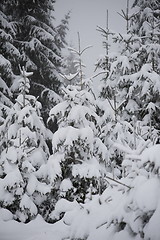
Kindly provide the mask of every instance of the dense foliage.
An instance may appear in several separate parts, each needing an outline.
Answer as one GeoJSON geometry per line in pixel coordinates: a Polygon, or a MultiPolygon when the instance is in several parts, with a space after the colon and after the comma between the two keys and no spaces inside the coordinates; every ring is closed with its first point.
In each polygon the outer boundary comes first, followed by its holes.
{"type": "MultiPolygon", "coordinates": [[[[159,143],[160,127],[159,121],[160,101],[160,71],[159,66],[160,58],[159,1],[151,0],[135,0],[131,15],[128,10],[120,15],[127,20],[126,34],[110,32],[108,27],[100,30],[105,39],[105,56],[97,61],[97,67],[104,73],[99,86],[99,94],[95,94],[93,86],[93,78],[85,79],[83,72],[82,53],[90,47],[81,50],[79,34],[79,50],[70,48],[72,54],[63,61],[64,66],[70,62],[70,69],[63,71],[57,75],[62,66],[61,51],[65,44],[65,36],[69,15],[65,16],[60,26],[53,28],[51,21],[52,1],[33,1],[32,8],[23,6],[29,1],[2,1],[1,8],[1,59],[0,95],[1,99],[0,114],[1,147],[0,152],[0,203],[2,218],[14,219],[24,222],[28,222],[40,214],[44,220],[54,224],[52,226],[58,239],[86,240],[101,239],[108,239],[159,240],[160,232],[157,224],[160,220],[160,190],[160,147],[159,143]],[[48,126],[56,123],[57,127],[51,132],[45,126],[40,113],[41,104],[35,96],[29,94],[30,85],[29,77],[33,85],[43,88],[43,95],[49,93],[52,100],[48,121],[48,126]],[[60,96],[52,92],[59,86],[59,77],[65,81],[60,89],[60,96]],[[15,63],[25,63],[27,69],[35,70],[33,74],[20,67],[15,63]],[[14,105],[11,100],[12,91],[18,89],[14,105]],[[116,46],[116,52],[111,51],[109,47],[109,40],[116,46]],[[17,14],[12,14],[12,8],[17,3],[17,14]],[[15,75],[20,71],[21,75],[15,75]]],[[[2,221],[3,225],[7,224],[2,221]]]]}
{"type": "MultiPolygon", "coordinates": [[[[59,26],[54,26],[54,6],[55,2],[54,0],[36,1],[27,1],[1,1],[0,6],[0,40],[1,72],[1,76],[8,86],[9,88],[16,80],[16,75],[19,74],[19,64],[25,66],[26,69],[30,71],[34,71],[34,74],[31,78],[31,91],[37,97],[38,95],[43,103],[43,115],[46,121],[45,113],[48,114],[50,108],[51,102],[56,102],[56,99],[50,99],[49,90],[53,90],[58,93],[60,84],[60,77],[58,73],[63,66],[61,50],[65,47],[66,43],[65,37],[68,26],[69,13],[67,14],[61,22],[59,26]],[[41,95],[41,94],[45,89],[45,94],[41,95]]],[[[17,84],[13,84],[12,91],[17,91],[17,84]]]]}

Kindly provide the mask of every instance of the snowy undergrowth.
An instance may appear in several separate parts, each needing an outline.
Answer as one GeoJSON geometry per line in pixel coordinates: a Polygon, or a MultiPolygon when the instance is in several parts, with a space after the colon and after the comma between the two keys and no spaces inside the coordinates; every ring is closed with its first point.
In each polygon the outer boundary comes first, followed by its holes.
{"type": "Polygon", "coordinates": [[[88,240],[98,239],[103,240],[109,239],[116,240],[130,240],[128,239],[139,240],[144,239],[159,240],[160,232],[159,228],[157,227],[160,220],[160,185],[159,174],[156,174],[160,167],[159,155],[160,151],[160,145],[156,145],[144,150],[139,156],[140,161],[137,162],[140,171],[133,176],[133,174],[123,178],[117,182],[108,179],[108,186],[102,195],[96,195],[92,197],[92,200],[88,200],[83,204],[76,201],[71,202],[65,199],[60,199],[57,203],[54,210],[51,214],[52,219],[57,220],[57,222],[53,224],[48,224],[38,215],[36,219],[27,224],[19,223],[13,220],[12,214],[8,210],[0,209],[0,239],[11,240],[17,240],[21,239],[30,240],[36,239],[43,240],[81,239],[88,240]]]}

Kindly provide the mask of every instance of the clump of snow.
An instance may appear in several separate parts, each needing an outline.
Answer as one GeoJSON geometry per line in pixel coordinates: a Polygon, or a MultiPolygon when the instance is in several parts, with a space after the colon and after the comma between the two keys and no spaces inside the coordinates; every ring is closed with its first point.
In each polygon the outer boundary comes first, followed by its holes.
{"type": "Polygon", "coordinates": [[[80,177],[81,178],[90,178],[94,177],[99,178],[101,175],[101,169],[99,164],[96,158],[93,158],[81,164],[77,164],[73,166],[73,168],[72,173],[75,178],[78,174],[80,177]]]}
{"type": "Polygon", "coordinates": [[[40,147],[38,148],[37,148],[33,151],[32,152],[30,156],[28,157],[28,161],[32,163],[31,164],[35,167],[39,167],[43,164],[45,163],[45,155],[42,149],[40,147]]]}
{"type": "Polygon", "coordinates": [[[21,212],[20,212],[16,215],[19,215],[19,219],[23,222],[25,222],[28,217],[29,216],[25,215],[25,212],[29,212],[31,216],[36,216],[38,212],[37,208],[36,206],[27,194],[24,194],[22,197],[21,201],[20,202],[20,206],[21,212]]]}
{"type": "Polygon", "coordinates": [[[71,189],[73,188],[73,186],[71,181],[68,177],[68,179],[64,179],[61,183],[60,185],[60,189],[62,192],[66,192],[71,189]]]}
{"type": "Polygon", "coordinates": [[[17,133],[18,129],[18,124],[16,123],[12,124],[11,124],[8,129],[8,139],[16,138],[17,133]]]}
{"type": "Polygon", "coordinates": [[[71,212],[78,208],[79,210],[80,206],[76,201],[70,202],[68,200],[61,198],[63,199],[61,199],[57,202],[55,206],[55,210],[52,211],[50,215],[50,218],[54,220],[57,219],[59,219],[61,214],[62,213],[71,212]]]}
{"type": "Polygon", "coordinates": [[[31,195],[36,191],[40,193],[41,195],[45,195],[47,193],[51,191],[50,186],[45,183],[43,183],[39,182],[35,176],[33,175],[31,175],[28,181],[27,188],[26,188],[29,195],[31,195]]]}
{"type": "Polygon", "coordinates": [[[11,161],[11,163],[16,163],[18,158],[18,156],[16,148],[13,146],[12,146],[8,148],[6,156],[7,160],[11,161]]]}
{"type": "Polygon", "coordinates": [[[4,221],[9,221],[13,219],[13,215],[9,210],[2,208],[0,210],[0,219],[4,221]]]}
{"type": "Polygon", "coordinates": [[[48,175],[52,183],[53,181],[54,183],[54,179],[55,180],[57,176],[61,176],[62,172],[61,169],[60,162],[63,161],[64,157],[64,153],[60,154],[54,154],[54,155],[49,157],[49,159],[47,163],[48,168],[47,169],[48,175]]]}
{"type": "MultiPolygon", "coordinates": [[[[79,140],[83,141],[86,146],[88,145],[91,149],[93,148],[91,144],[93,141],[93,133],[91,128],[89,127],[82,128],[80,129],[74,128],[70,126],[67,127],[63,128],[60,128],[53,136],[52,142],[53,152],[55,152],[57,151],[57,146],[63,143],[63,147],[66,146],[66,148],[70,149],[72,145],[73,147],[75,143],[75,142],[79,140]]],[[[87,148],[86,149],[87,151],[87,148]]]]}
{"type": "Polygon", "coordinates": [[[156,144],[158,145],[155,145],[149,148],[144,151],[143,150],[142,157],[142,163],[145,164],[149,163],[154,165],[154,168],[158,169],[160,166],[160,144],[156,144]]]}
{"type": "Polygon", "coordinates": [[[159,240],[160,236],[160,229],[158,225],[160,224],[158,224],[160,221],[160,200],[158,204],[158,205],[155,211],[151,217],[149,223],[145,228],[145,238],[148,239],[159,240]]]}
{"type": "Polygon", "coordinates": [[[156,191],[159,189],[160,189],[160,183],[158,179],[156,178],[152,178],[148,180],[147,180],[143,183],[140,184],[138,188],[135,192],[134,200],[139,209],[143,211],[143,212],[147,212],[155,210],[157,208],[158,200],[160,196],[160,191],[156,191]]]}
{"type": "Polygon", "coordinates": [[[23,181],[20,171],[16,168],[10,172],[6,175],[4,179],[1,180],[1,181],[5,190],[5,188],[11,189],[14,188],[16,189],[16,186],[20,186],[23,181]]]}

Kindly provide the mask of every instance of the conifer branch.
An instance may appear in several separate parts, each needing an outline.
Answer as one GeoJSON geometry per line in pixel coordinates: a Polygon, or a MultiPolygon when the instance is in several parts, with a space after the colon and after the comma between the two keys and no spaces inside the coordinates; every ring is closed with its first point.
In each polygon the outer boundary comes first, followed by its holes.
{"type": "Polygon", "coordinates": [[[94,46],[91,45],[89,46],[88,46],[81,51],[80,55],[84,54],[82,53],[84,52],[88,49],[94,46]]]}
{"type": "Polygon", "coordinates": [[[117,183],[126,187],[129,189],[131,189],[133,188],[123,183],[121,183],[121,182],[110,177],[106,176],[105,178],[106,178],[117,183]]]}
{"type": "MultiPolygon", "coordinates": [[[[98,73],[91,78],[96,78],[98,76],[102,74],[109,73],[108,69],[107,71],[103,71],[98,73]]],[[[96,71],[96,70],[95,69],[95,71],[96,71]]]]}

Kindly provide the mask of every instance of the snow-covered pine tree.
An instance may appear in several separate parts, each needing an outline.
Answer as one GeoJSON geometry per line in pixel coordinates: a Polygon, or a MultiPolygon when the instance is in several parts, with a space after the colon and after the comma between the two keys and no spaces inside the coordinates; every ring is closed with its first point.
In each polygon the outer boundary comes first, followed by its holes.
{"type": "MultiPolygon", "coordinates": [[[[158,119],[157,115],[159,110],[159,74],[153,69],[153,65],[150,52],[150,57],[145,56],[142,62],[143,53],[142,52],[154,46],[153,40],[150,46],[144,43],[144,36],[137,35],[132,29],[128,29],[128,19],[133,20],[132,25],[137,15],[133,13],[130,17],[127,9],[127,13],[125,14],[127,22],[127,34],[114,34],[112,38],[118,47],[118,52],[114,53],[108,52],[108,54],[103,60],[99,61],[102,67],[105,67],[106,58],[108,59],[107,69],[109,72],[103,80],[103,83],[100,94],[102,101],[107,102],[107,107],[112,110],[110,111],[104,109],[104,104],[101,104],[102,108],[101,110],[102,116],[102,136],[105,142],[106,138],[106,144],[110,150],[115,141],[122,142],[124,145],[129,144],[131,148],[136,148],[136,138],[138,142],[142,138],[146,139],[151,138],[153,141],[158,135],[158,119]]],[[[158,67],[158,61],[154,59],[154,65],[158,67]]],[[[108,34],[109,30],[103,31],[103,35],[108,34]]],[[[156,43],[156,50],[160,44],[156,43]]],[[[114,151],[110,151],[112,156],[112,153],[114,156],[114,151]]],[[[136,9],[134,13],[137,13],[136,9]]]]}
{"type": "Polygon", "coordinates": [[[116,56],[111,65],[110,75],[109,76],[112,81],[108,81],[109,92],[111,92],[115,107],[119,111],[119,107],[116,107],[116,101],[119,105],[119,98],[120,100],[120,112],[123,120],[131,121],[133,116],[136,116],[137,120],[141,122],[141,126],[143,134],[145,134],[145,138],[153,138],[154,135],[157,135],[157,129],[159,129],[157,122],[159,122],[157,115],[159,111],[159,78],[159,51],[160,45],[158,35],[159,37],[159,23],[158,18],[154,17],[153,12],[157,13],[159,6],[158,2],[151,3],[143,1],[139,2],[140,9],[135,8],[131,16],[125,14],[128,27],[128,19],[131,19],[131,28],[127,30],[127,34],[122,34],[114,35],[114,41],[118,42],[119,52],[119,57],[116,56]],[[140,22],[136,33],[135,29],[137,26],[138,22],[140,22]]]}
{"type": "Polygon", "coordinates": [[[50,113],[50,117],[54,120],[56,117],[59,128],[54,134],[52,141],[53,155],[49,159],[48,163],[52,166],[51,175],[54,187],[53,189],[59,192],[59,198],[64,197],[70,200],[75,200],[82,202],[86,199],[88,193],[88,198],[91,198],[91,195],[99,192],[101,187],[101,178],[105,172],[104,167],[107,157],[107,149],[99,138],[98,135],[98,117],[96,113],[95,101],[93,95],[86,90],[81,90],[78,88],[69,86],[63,90],[64,92],[64,101],[54,107],[50,113]]]}
{"type": "MultiPolygon", "coordinates": [[[[150,138],[153,141],[153,134],[157,135],[157,130],[159,129],[157,116],[159,107],[159,87],[158,64],[159,44],[157,37],[159,34],[159,28],[155,23],[159,21],[154,20],[154,29],[155,37],[151,28],[153,16],[158,16],[159,8],[159,1],[135,1],[135,6],[138,4],[132,17],[132,28],[125,34],[113,35],[120,49],[119,54],[109,54],[109,73],[103,86],[103,91],[101,97],[103,103],[100,102],[99,107],[104,128],[102,128],[103,136],[103,140],[107,136],[112,137],[112,150],[118,149],[122,154],[122,174],[120,182],[115,186],[108,189],[102,194],[102,199],[109,199],[108,207],[108,211],[113,210],[107,217],[103,224],[98,226],[87,239],[92,239],[93,237],[101,235],[103,240],[107,237],[111,239],[159,239],[160,233],[156,223],[159,221],[159,200],[159,182],[158,178],[159,172],[159,166],[158,162],[160,150],[160,145],[153,145],[149,139],[146,143],[144,139],[150,138]],[[116,114],[115,110],[117,110],[117,123],[113,128],[110,126],[116,118],[116,114]],[[107,112],[103,106],[106,104],[111,111],[107,112]],[[121,128],[117,128],[117,124],[121,125],[125,119],[125,123],[121,128]],[[118,100],[123,103],[119,109],[118,100]],[[122,143],[113,145],[116,142],[122,143]],[[152,112],[148,111],[151,107],[152,112]],[[147,145],[151,147],[146,149],[147,145]],[[132,29],[136,28],[136,32],[132,29]],[[144,30],[145,34],[141,34],[144,30]],[[124,126],[127,125],[127,130],[124,126]]],[[[106,56],[103,60],[99,61],[102,67],[106,64],[106,56]]],[[[106,143],[109,143],[106,138],[106,143]]]]}
{"type": "Polygon", "coordinates": [[[159,83],[160,79],[159,72],[160,74],[160,67],[159,63],[160,59],[160,43],[159,36],[160,32],[159,23],[160,19],[159,14],[160,5],[159,1],[148,0],[150,1],[136,0],[138,1],[134,1],[133,10],[136,14],[133,15],[131,23],[131,34],[137,34],[141,41],[141,45],[137,56],[139,61],[137,72],[134,76],[133,95],[136,93],[140,100],[140,108],[138,113],[139,119],[141,118],[149,128],[149,137],[153,137],[155,130],[159,130],[159,122],[160,100],[160,87],[159,83]],[[135,92],[139,92],[138,94],[135,92]]]}
{"type": "Polygon", "coordinates": [[[120,164],[122,159],[121,153],[117,148],[116,152],[113,146],[115,142],[126,144],[127,143],[131,146],[129,147],[134,147],[134,128],[131,122],[127,122],[127,120],[132,121],[131,113],[126,112],[126,107],[128,100],[128,91],[130,84],[130,80],[126,83],[122,84],[124,76],[128,76],[132,73],[134,64],[137,59],[133,59],[131,51],[131,46],[135,44],[136,39],[131,39],[133,38],[130,33],[124,34],[117,34],[110,31],[108,23],[108,11],[107,13],[107,27],[108,28],[104,29],[100,27],[98,29],[101,33],[104,38],[105,54],[102,58],[97,61],[97,67],[106,72],[100,84],[99,91],[98,112],[101,117],[101,131],[100,136],[102,140],[107,147],[109,151],[109,157],[112,170],[115,166],[114,165],[120,164]],[[110,45],[114,40],[119,45],[116,52],[110,50],[110,45]],[[112,41],[111,41],[110,37],[112,35],[112,41]]]}
{"type": "MultiPolygon", "coordinates": [[[[63,86],[62,91],[64,96],[63,101],[50,110],[50,119],[56,119],[58,124],[58,129],[53,136],[52,143],[53,155],[50,156],[48,164],[50,170],[49,178],[53,187],[52,190],[57,199],[64,198],[72,201],[76,200],[79,202],[84,202],[87,198],[91,199],[93,194],[101,193],[103,187],[102,178],[105,172],[105,165],[107,162],[107,150],[105,146],[99,138],[99,125],[98,127],[99,118],[96,112],[96,103],[93,92],[91,90],[91,79],[82,79],[80,86],[74,86],[70,85],[65,88],[63,86]],[[83,84],[83,90],[81,85],[81,84],[83,84]]],[[[49,216],[54,220],[54,213],[49,216]]]]}
{"type": "Polygon", "coordinates": [[[1,137],[1,141],[3,138],[3,144],[1,147],[2,150],[0,154],[0,208],[6,208],[12,212],[15,219],[24,222],[30,221],[32,219],[39,213],[45,216],[45,209],[41,209],[42,203],[47,199],[47,195],[50,191],[50,187],[46,184],[46,180],[42,175],[36,176],[38,170],[42,164],[46,163],[49,156],[49,152],[46,140],[50,133],[46,129],[40,116],[40,111],[41,105],[34,96],[30,95],[29,94],[30,83],[28,77],[32,75],[32,72],[26,72],[23,67],[21,70],[21,76],[19,80],[19,94],[14,105],[12,107],[3,123],[0,127],[1,137]]]}
{"type": "MultiPolygon", "coordinates": [[[[67,29],[68,17],[68,14],[58,27],[54,27],[54,0],[48,1],[49,0],[41,1],[32,1],[28,0],[24,1],[6,1],[2,0],[0,4],[0,8],[2,12],[1,19],[3,16],[1,29],[7,33],[7,44],[5,38],[5,43],[1,42],[3,48],[1,48],[2,54],[11,64],[12,70],[14,74],[18,74],[19,70],[17,66],[19,64],[24,65],[30,71],[34,71],[34,76],[31,76],[31,85],[35,85],[31,89],[31,94],[38,96],[43,99],[43,107],[42,112],[43,118],[49,113],[50,95],[49,89],[58,93],[58,91],[60,84],[60,77],[58,73],[63,65],[62,62],[62,55],[61,51],[65,44],[65,37],[67,29]],[[42,96],[39,96],[42,91],[48,89],[42,96]],[[7,24],[6,18],[10,20],[7,24]],[[8,46],[6,51],[6,45],[8,46]]],[[[3,37],[3,32],[0,32],[2,39],[3,37]]]]}

